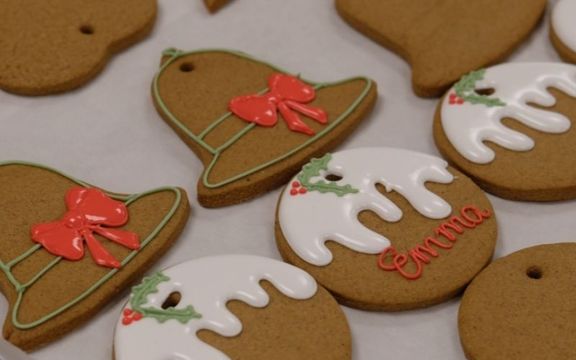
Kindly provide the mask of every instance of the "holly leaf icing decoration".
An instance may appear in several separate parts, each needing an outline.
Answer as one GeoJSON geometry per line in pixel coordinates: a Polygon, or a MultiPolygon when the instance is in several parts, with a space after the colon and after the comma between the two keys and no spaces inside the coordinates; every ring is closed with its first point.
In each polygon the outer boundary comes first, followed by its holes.
{"type": "Polygon", "coordinates": [[[454,89],[457,96],[467,102],[474,104],[482,104],[488,107],[505,106],[506,103],[495,97],[489,97],[488,95],[478,94],[475,90],[477,82],[484,79],[486,69],[482,69],[473,71],[465,75],[455,84],[454,89]]]}
{"type": "Polygon", "coordinates": [[[328,153],[319,159],[314,158],[307,164],[303,166],[302,170],[297,177],[303,187],[307,189],[307,191],[318,191],[321,193],[333,193],[340,197],[352,193],[357,193],[360,191],[348,184],[344,185],[340,185],[333,181],[320,180],[313,183],[310,180],[315,177],[320,176],[322,171],[328,170],[328,164],[332,158],[332,154],[328,153]]]}
{"type": "Polygon", "coordinates": [[[143,279],[141,284],[132,288],[132,297],[130,303],[133,310],[142,314],[143,317],[156,318],[161,324],[170,319],[176,320],[183,324],[185,324],[191,320],[201,318],[201,314],[197,313],[192,305],[189,305],[185,308],[178,308],[170,307],[166,309],[161,308],[147,307],[142,306],[147,302],[147,296],[158,292],[157,288],[159,284],[170,280],[170,278],[160,272],[154,274],[143,279]]]}

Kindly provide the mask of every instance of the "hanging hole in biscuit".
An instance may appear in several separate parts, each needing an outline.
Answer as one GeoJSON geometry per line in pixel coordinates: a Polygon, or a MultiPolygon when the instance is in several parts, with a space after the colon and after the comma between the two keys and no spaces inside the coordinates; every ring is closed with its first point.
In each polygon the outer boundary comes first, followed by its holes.
{"type": "Polygon", "coordinates": [[[539,267],[535,266],[531,266],[533,267],[528,268],[526,272],[526,275],[530,278],[536,280],[541,279],[542,277],[542,271],[539,267]]]}
{"type": "Polygon", "coordinates": [[[474,92],[479,95],[488,96],[494,94],[495,90],[494,88],[484,88],[480,89],[475,89],[474,92]]]}
{"type": "Polygon", "coordinates": [[[180,65],[180,71],[183,72],[189,72],[193,71],[195,67],[194,66],[193,64],[188,62],[185,62],[180,65]]]}
{"type": "Polygon", "coordinates": [[[337,174],[329,173],[325,175],[324,178],[329,181],[334,182],[341,180],[342,180],[343,177],[337,174]]]}
{"type": "Polygon", "coordinates": [[[90,35],[94,34],[94,28],[90,25],[82,25],[79,30],[80,30],[81,33],[86,35],[90,35]]]}
{"type": "Polygon", "coordinates": [[[176,291],[171,293],[170,294],[162,304],[161,307],[163,309],[173,308],[177,306],[181,300],[181,293],[176,291]]]}

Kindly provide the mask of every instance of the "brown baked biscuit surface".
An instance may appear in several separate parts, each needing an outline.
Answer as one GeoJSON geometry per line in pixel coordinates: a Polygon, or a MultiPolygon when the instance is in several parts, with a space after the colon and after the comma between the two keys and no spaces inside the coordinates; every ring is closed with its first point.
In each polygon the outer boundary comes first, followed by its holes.
{"type": "Polygon", "coordinates": [[[57,339],[91,318],[114,296],[130,284],[167,251],[182,230],[188,218],[189,208],[185,190],[168,187],[131,195],[124,195],[108,193],[49,168],[29,163],[9,162],[0,164],[0,211],[4,232],[0,240],[0,289],[8,300],[9,310],[3,327],[3,337],[24,350],[31,350],[57,339]]]}
{"type": "Polygon", "coordinates": [[[460,308],[458,324],[461,342],[468,359],[473,360],[494,359],[525,360],[548,359],[576,359],[576,350],[574,343],[576,304],[573,300],[576,295],[576,243],[562,243],[537,246],[521,250],[498,260],[491,264],[474,279],[464,294],[460,308]]]}
{"type": "Polygon", "coordinates": [[[367,310],[397,311],[429,306],[446,300],[458,294],[491,259],[497,238],[496,220],[490,202],[471,180],[439,158],[405,150],[386,148],[360,148],[328,154],[307,164],[285,189],[278,203],[275,231],[278,248],[284,259],[310,273],[343,304],[367,310]]]}
{"type": "Polygon", "coordinates": [[[468,72],[500,61],[505,58],[528,36],[543,14],[546,6],[547,0],[485,0],[471,1],[449,0],[336,0],[336,8],[343,19],[356,29],[405,58],[412,66],[412,83],[415,94],[422,97],[439,96],[453,83],[468,72]]]}
{"type": "Polygon", "coordinates": [[[204,0],[204,3],[206,7],[211,13],[215,13],[221,9],[223,7],[228,4],[230,0],[204,0]]]}
{"type": "Polygon", "coordinates": [[[46,1],[24,0],[0,0],[0,89],[23,95],[42,95],[63,92],[79,87],[95,77],[102,69],[112,54],[140,40],[150,32],[155,20],[157,8],[156,0],[62,0],[46,1]]]}
{"type": "Polygon", "coordinates": [[[205,168],[198,182],[198,197],[201,204],[207,207],[220,207],[245,201],[284,184],[308,160],[333,148],[347,137],[371,111],[377,96],[375,83],[367,78],[352,78],[333,83],[315,83],[304,80],[242,53],[225,50],[201,50],[188,53],[169,48],[165,53],[160,71],[155,77],[152,88],[154,103],[161,116],[199,157],[205,168]]]}
{"type": "Polygon", "coordinates": [[[141,284],[133,288],[130,300],[126,305],[117,324],[114,345],[115,360],[127,360],[134,359],[147,360],[180,358],[201,359],[242,359],[265,360],[270,359],[287,360],[300,359],[351,360],[351,347],[350,332],[343,312],[336,302],[326,290],[316,284],[313,278],[301,270],[277,260],[247,255],[224,255],[197,259],[180,264],[144,278],[141,284]]]}
{"type": "Polygon", "coordinates": [[[576,144],[576,66],[559,63],[509,63],[470,73],[454,86],[439,103],[434,120],[434,139],[439,150],[450,163],[468,175],[483,189],[495,195],[508,199],[530,201],[556,201],[576,198],[576,159],[572,154],[576,144]]]}

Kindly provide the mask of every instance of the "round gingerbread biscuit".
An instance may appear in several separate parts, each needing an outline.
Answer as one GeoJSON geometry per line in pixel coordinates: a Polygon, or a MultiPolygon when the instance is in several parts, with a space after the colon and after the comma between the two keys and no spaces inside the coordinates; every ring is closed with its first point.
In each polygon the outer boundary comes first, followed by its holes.
{"type": "Polygon", "coordinates": [[[459,312],[459,330],[462,345],[468,359],[472,360],[495,359],[518,360],[555,359],[576,359],[576,347],[574,343],[576,304],[573,300],[576,295],[576,243],[562,243],[536,246],[522,250],[495,261],[477,276],[467,289],[463,297],[459,312]]]}
{"type": "Polygon", "coordinates": [[[283,258],[311,274],[343,304],[362,309],[393,311],[424,307],[442,302],[458,294],[491,259],[497,238],[497,228],[492,206],[482,191],[468,178],[437,157],[405,150],[389,148],[360,148],[326,155],[307,164],[283,191],[278,204],[275,229],[277,244],[283,258]]]}
{"type": "Polygon", "coordinates": [[[551,13],[550,30],[550,38],[558,54],[566,61],[576,63],[576,22],[573,15],[576,14],[576,0],[561,0],[556,3],[551,13]]]}
{"type": "Polygon", "coordinates": [[[571,155],[576,145],[576,132],[574,124],[576,117],[576,66],[560,63],[508,63],[472,72],[465,76],[450,90],[439,104],[434,121],[434,137],[438,149],[449,162],[472,178],[482,189],[501,197],[515,200],[534,201],[556,201],[576,198],[576,158],[571,155]]]}
{"type": "Polygon", "coordinates": [[[123,310],[116,328],[115,341],[115,360],[156,360],[160,359],[213,360],[240,359],[262,360],[275,359],[281,360],[298,359],[344,360],[351,358],[351,345],[350,332],[344,313],[328,292],[317,284],[311,276],[300,269],[273,259],[246,255],[227,255],[203,258],[183,263],[144,278],[141,284],[133,288],[130,300],[123,310]]]}

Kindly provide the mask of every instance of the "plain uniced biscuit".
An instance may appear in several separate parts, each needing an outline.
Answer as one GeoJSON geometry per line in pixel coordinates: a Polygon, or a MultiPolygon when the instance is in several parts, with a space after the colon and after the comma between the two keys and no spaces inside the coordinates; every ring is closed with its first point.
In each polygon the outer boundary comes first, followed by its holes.
{"type": "Polygon", "coordinates": [[[573,300],[576,293],[576,243],[560,243],[537,246],[521,250],[493,262],[474,279],[465,292],[459,309],[458,324],[461,343],[468,360],[488,360],[497,359],[520,360],[555,359],[576,359],[576,349],[574,343],[576,304],[573,300]]]}
{"type": "Polygon", "coordinates": [[[449,86],[467,72],[499,62],[509,55],[522,43],[535,27],[543,14],[547,3],[547,0],[480,0],[474,1],[448,0],[336,0],[336,7],[341,17],[354,28],[403,57],[412,67],[412,84],[414,92],[419,96],[426,97],[440,96],[449,86]]]}
{"type": "Polygon", "coordinates": [[[0,89],[23,95],[43,95],[64,92],[82,86],[96,76],[104,67],[113,54],[139,41],[149,34],[154,24],[157,10],[156,0],[63,0],[47,1],[25,0],[1,0],[0,9],[0,89]]]}

